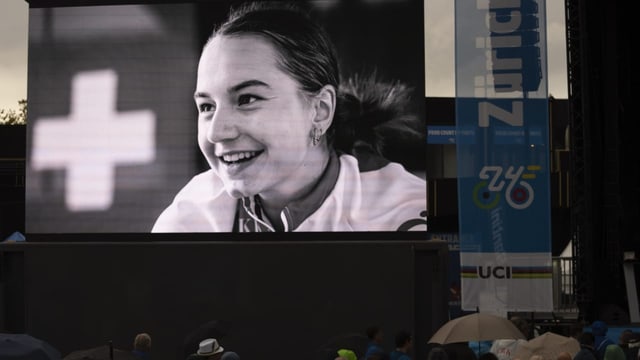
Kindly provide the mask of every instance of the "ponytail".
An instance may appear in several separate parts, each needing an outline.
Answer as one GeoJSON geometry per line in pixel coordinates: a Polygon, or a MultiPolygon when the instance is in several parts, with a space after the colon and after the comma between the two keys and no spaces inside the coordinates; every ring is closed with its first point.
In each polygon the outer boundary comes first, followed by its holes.
{"type": "Polygon", "coordinates": [[[336,114],[329,135],[330,140],[337,151],[350,154],[366,152],[381,156],[389,159],[391,153],[394,153],[396,145],[401,144],[405,145],[425,141],[420,119],[410,108],[410,101],[412,89],[399,82],[385,82],[377,79],[375,73],[367,76],[361,76],[357,75],[348,79],[339,86],[336,114]]]}

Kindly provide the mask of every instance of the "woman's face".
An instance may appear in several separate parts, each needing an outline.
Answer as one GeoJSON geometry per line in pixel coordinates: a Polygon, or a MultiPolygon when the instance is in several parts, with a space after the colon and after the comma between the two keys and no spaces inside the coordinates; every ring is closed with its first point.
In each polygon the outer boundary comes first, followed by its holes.
{"type": "Polygon", "coordinates": [[[273,45],[260,36],[244,35],[240,36],[218,36],[205,47],[199,63],[195,100],[199,110],[198,127],[198,140],[200,148],[211,167],[223,180],[227,192],[234,197],[240,197],[260,194],[266,199],[271,196],[284,198],[294,194],[309,171],[309,167],[317,159],[319,148],[311,145],[311,132],[315,111],[301,92],[297,82],[277,66],[277,51],[273,45]]]}

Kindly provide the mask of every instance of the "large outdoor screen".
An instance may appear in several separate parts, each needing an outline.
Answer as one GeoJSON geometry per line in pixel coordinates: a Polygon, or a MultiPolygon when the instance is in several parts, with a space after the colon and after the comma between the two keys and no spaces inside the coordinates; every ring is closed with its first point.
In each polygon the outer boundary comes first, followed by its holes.
{"type": "MultiPolygon", "coordinates": [[[[308,91],[301,88],[308,73],[319,72],[313,52],[298,57],[314,60],[301,71],[289,55],[318,48],[284,38],[279,48],[258,29],[219,36],[205,46],[212,33],[226,20],[230,9],[239,9],[241,2],[94,2],[89,6],[70,6],[63,1],[46,3],[60,6],[31,4],[29,16],[28,109],[26,191],[26,234],[219,233],[284,231],[323,232],[427,231],[426,166],[426,127],[424,119],[424,37],[423,0],[336,1],[295,2],[325,30],[336,51],[341,85],[308,91]],[[344,111],[359,111],[360,117],[350,133],[336,130],[344,111]],[[355,136],[352,154],[336,147],[351,136],[355,136]],[[358,103],[343,100],[344,91],[364,94],[358,103]],[[206,62],[200,58],[208,46],[206,62]],[[286,85],[298,90],[288,94],[286,85]],[[386,123],[388,117],[398,121],[386,123]]],[[[290,24],[268,25],[288,31],[290,24]]]]}

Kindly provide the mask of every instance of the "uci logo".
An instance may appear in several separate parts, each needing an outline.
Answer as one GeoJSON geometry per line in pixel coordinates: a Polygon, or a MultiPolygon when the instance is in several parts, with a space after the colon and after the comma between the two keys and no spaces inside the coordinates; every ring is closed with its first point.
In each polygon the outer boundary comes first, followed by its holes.
{"type": "Polygon", "coordinates": [[[512,275],[512,268],[509,266],[478,266],[477,271],[478,277],[485,279],[492,277],[498,279],[510,279],[512,275]]]}

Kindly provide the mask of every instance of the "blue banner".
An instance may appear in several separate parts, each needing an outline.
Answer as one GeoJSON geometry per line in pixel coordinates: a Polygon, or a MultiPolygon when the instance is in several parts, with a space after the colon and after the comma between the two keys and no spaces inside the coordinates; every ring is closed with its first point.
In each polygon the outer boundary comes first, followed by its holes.
{"type": "Polygon", "coordinates": [[[455,126],[427,126],[427,144],[455,144],[456,136],[456,130],[455,126]]]}
{"type": "Polygon", "coordinates": [[[549,184],[549,144],[545,0],[456,0],[456,133],[474,133],[474,141],[456,139],[457,148],[462,308],[467,311],[479,309],[496,312],[517,311],[552,311],[550,195],[549,184]]]}
{"type": "Polygon", "coordinates": [[[466,128],[461,128],[454,126],[427,126],[427,144],[456,144],[456,142],[471,144],[475,142],[476,129],[472,127],[466,128]]]}

